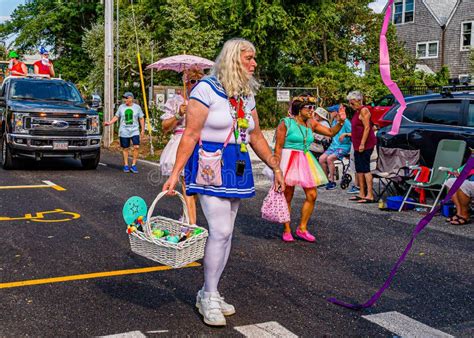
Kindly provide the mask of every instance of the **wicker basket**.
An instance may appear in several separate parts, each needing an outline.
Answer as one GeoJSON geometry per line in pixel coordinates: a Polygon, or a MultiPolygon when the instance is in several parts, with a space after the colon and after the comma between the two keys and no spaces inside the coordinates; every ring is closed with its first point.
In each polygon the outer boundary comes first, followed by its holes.
{"type": "Polygon", "coordinates": [[[167,191],[160,193],[153,202],[148,211],[147,220],[143,227],[145,232],[136,231],[129,234],[129,238],[132,252],[162,264],[176,268],[182,267],[188,264],[196,261],[204,257],[204,251],[206,242],[208,235],[208,231],[201,227],[190,225],[188,213],[184,198],[179,192],[176,192],[182,202],[184,219],[182,222],[161,216],[156,216],[152,217],[155,207],[158,201],[167,194],[167,191]],[[163,239],[157,239],[152,234],[152,227],[155,226],[163,230],[168,230],[171,235],[178,235],[182,226],[190,228],[200,228],[204,232],[193,236],[182,242],[176,243],[169,242],[163,239]]]}

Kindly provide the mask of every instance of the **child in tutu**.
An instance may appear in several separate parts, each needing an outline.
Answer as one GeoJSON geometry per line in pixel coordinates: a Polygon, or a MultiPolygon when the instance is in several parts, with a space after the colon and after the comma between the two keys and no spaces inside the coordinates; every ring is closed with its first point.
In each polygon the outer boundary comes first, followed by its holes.
{"type": "MultiPolygon", "coordinates": [[[[315,237],[307,230],[307,224],[312,213],[317,195],[317,186],[323,185],[328,183],[327,177],[318,162],[309,150],[310,145],[314,140],[313,132],[323,135],[331,137],[337,134],[343,125],[346,118],[345,112],[342,108],[336,116],[337,124],[330,128],[326,127],[312,118],[316,105],[316,98],[309,95],[294,97],[291,106],[291,117],[284,118],[277,128],[276,136],[275,153],[281,160],[280,164],[285,180],[286,188],[284,192],[290,211],[291,209],[291,203],[294,193],[295,186],[299,185],[305,190],[306,198],[302,208],[300,225],[296,230],[296,236],[302,239],[311,242],[315,242],[315,237]]],[[[290,222],[284,224],[284,231],[282,237],[283,241],[288,242],[294,241],[291,231],[290,222]]]]}
{"type": "MultiPolygon", "coordinates": [[[[163,176],[170,176],[172,170],[175,163],[176,155],[179,144],[185,128],[185,117],[187,105],[187,100],[182,96],[178,94],[166,101],[164,109],[165,114],[161,115],[163,131],[166,132],[174,132],[161,154],[160,161],[161,172],[163,176]]],[[[188,98],[191,91],[203,76],[202,70],[195,68],[191,68],[184,73],[187,95],[188,98]]],[[[183,195],[185,198],[189,213],[189,220],[191,224],[196,224],[196,205],[195,196],[190,196],[186,195],[186,189],[184,180],[182,177],[183,195]]]]}

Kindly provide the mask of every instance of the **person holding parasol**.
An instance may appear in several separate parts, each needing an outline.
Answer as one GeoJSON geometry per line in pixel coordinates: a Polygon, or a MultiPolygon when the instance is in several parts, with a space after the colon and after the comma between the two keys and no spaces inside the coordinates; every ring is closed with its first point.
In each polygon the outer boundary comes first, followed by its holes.
{"type": "MultiPolygon", "coordinates": [[[[164,107],[164,114],[161,115],[162,124],[162,128],[165,133],[172,132],[173,134],[161,154],[160,159],[160,165],[162,176],[170,176],[175,163],[177,150],[182,136],[185,129],[185,119],[187,104],[185,97],[189,97],[189,94],[204,74],[202,70],[195,66],[193,66],[185,71],[183,75],[185,86],[184,96],[177,94],[168,99],[164,107]]],[[[186,193],[186,186],[184,180],[184,175],[181,180],[183,191],[183,195],[185,199],[189,214],[189,220],[190,224],[196,224],[196,196],[188,196],[186,193]]]]}

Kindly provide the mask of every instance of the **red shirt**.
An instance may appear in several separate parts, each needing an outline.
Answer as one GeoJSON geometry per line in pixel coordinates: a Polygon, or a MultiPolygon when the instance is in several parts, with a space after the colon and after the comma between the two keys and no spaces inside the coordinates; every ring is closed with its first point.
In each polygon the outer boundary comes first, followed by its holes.
{"type": "MultiPolygon", "coordinates": [[[[363,136],[364,128],[363,122],[359,119],[360,111],[364,108],[369,109],[365,106],[361,106],[355,113],[351,121],[351,125],[352,129],[351,134],[352,142],[354,147],[354,151],[359,151],[359,147],[363,136]]],[[[376,144],[376,139],[375,134],[372,127],[372,123],[369,119],[370,127],[368,136],[365,143],[365,149],[373,149],[376,144]]]]}
{"type": "Polygon", "coordinates": [[[41,60],[34,62],[34,66],[37,66],[39,71],[38,70],[38,74],[47,75],[51,75],[50,72],[50,63],[49,61],[48,65],[44,65],[42,61],[41,60]]]}
{"type": "MultiPolygon", "coordinates": [[[[22,64],[23,66],[24,64],[23,62],[19,62],[14,65],[13,66],[10,70],[12,73],[13,71],[26,75],[26,72],[25,74],[22,68],[22,64]]],[[[14,75],[18,75],[16,74],[11,74],[14,75]]]]}

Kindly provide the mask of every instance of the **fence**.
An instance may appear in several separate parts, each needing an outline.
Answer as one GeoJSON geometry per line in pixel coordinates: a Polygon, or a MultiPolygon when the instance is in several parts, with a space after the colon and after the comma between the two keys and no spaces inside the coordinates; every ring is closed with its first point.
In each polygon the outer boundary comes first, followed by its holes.
{"type": "Polygon", "coordinates": [[[308,94],[319,98],[319,91],[317,87],[262,87],[256,97],[256,101],[258,109],[260,127],[263,129],[272,129],[276,127],[281,119],[287,116],[290,102],[292,97],[304,94],[308,94]]]}

